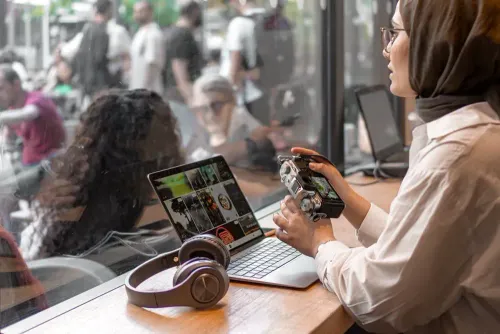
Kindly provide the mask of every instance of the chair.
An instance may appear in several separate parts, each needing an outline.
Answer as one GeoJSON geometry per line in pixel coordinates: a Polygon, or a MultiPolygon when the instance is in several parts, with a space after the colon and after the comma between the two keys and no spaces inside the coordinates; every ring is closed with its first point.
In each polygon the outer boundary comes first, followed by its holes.
{"type": "Polygon", "coordinates": [[[27,264],[32,273],[41,283],[44,287],[49,306],[53,306],[88,290],[98,286],[116,277],[115,273],[105,266],[96,262],[87,259],[60,257],[51,257],[51,258],[29,261],[27,264]]]}

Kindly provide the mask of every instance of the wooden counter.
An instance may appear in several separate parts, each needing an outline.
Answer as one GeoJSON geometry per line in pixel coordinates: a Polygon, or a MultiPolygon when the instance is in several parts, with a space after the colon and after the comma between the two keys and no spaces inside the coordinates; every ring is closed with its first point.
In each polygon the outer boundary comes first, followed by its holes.
{"type": "MultiPolygon", "coordinates": [[[[231,283],[228,293],[216,308],[204,311],[196,311],[189,308],[174,308],[144,309],[128,304],[125,290],[123,285],[81,305],[77,305],[71,310],[39,324],[27,333],[229,333],[344,333],[353,323],[344,310],[336,296],[325,289],[318,281],[306,290],[297,290],[253,284],[231,283]]],[[[358,192],[384,209],[388,210],[391,202],[397,193],[400,183],[388,181],[362,187],[353,186],[358,192]]],[[[358,246],[353,228],[342,218],[333,222],[337,238],[350,246],[358,246]]],[[[141,285],[141,289],[166,288],[171,286],[171,277],[175,269],[171,269],[155,276],[141,285]]],[[[359,176],[353,176],[348,180],[358,183],[373,180],[359,176]]],[[[5,334],[11,333],[6,329],[5,334]]]]}

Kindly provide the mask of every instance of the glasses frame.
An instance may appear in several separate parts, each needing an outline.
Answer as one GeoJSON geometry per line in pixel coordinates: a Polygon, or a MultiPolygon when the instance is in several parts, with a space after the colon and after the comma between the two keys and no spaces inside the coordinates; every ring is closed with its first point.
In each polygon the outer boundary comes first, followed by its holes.
{"type": "Polygon", "coordinates": [[[209,113],[213,113],[216,115],[218,115],[223,107],[231,101],[229,100],[225,100],[223,101],[213,101],[207,104],[193,107],[191,108],[196,112],[202,112],[204,116],[205,115],[209,113]]]}
{"type": "Polygon", "coordinates": [[[405,29],[398,28],[384,27],[380,27],[383,50],[389,54],[391,50],[392,46],[392,45],[398,36],[400,32],[405,31],[405,29]],[[384,36],[388,31],[390,35],[390,37],[389,41],[386,41],[385,36],[384,36]],[[390,44],[391,48],[388,48],[390,44]]]}

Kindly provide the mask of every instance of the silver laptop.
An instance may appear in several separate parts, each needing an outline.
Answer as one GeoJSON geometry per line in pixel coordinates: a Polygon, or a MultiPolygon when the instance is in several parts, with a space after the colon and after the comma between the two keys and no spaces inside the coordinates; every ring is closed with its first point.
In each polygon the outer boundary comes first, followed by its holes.
{"type": "MultiPolygon", "coordinates": [[[[228,165],[221,155],[208,159],[148,174],[148,179],[166,211],[175,230],[182,242],[193,236],[204,233],[212,234],[220,238],[227,246],[231,255],[231,262],[227,272],[231,280],[305,289],[318,279],[314,260],[301,254],[291,247],[275,238],[266,237],[248,202],[236,181],[228,165]]],[[[262,219],[269,219],[275,211],[271,211],[262,219]]]]}

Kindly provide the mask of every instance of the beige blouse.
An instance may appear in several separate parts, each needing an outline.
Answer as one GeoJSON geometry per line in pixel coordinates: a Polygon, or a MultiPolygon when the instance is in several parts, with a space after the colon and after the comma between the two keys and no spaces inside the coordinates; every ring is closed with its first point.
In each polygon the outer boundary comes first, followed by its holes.
{"type": "Polygon", "coordinates": [[[333,241],[320,246],[316,259],[318,276],[326,288],[337,295],[346,309],[368,331],[390,333],[500,333],[500,120],[488,103],[478,103],[460,109],[439,119],[415,128],[410,153],[410,168],[388,213],[373,205],[357,233],[358,238],[364,247],[350,249],[339,241],[333,241]]]}

